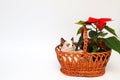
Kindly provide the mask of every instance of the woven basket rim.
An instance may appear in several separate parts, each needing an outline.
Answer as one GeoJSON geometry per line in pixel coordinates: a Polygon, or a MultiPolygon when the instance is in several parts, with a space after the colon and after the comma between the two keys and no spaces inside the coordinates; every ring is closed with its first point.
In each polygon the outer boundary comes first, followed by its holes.
{"type": "MultiPolygon", "coordinates": [[[[65,54],[67,53],[68,54],[81,54],[84,53],[82,54],[86,53],[82,51],[78,52],[80,51],[71,51],[65,52],[61,51],[59,47],[61,46],[59,45],[57,45],[55,49],[55,51],[61,52],[65,54]],[[59,49],[59,50],[58,51],[58,49],[59,49]]],[[[108,52],[109,53],[113,50],[111,49],[107,51],[97,52],[85,52],[90,55],[95,54],[102,54],[108,52]]]]}

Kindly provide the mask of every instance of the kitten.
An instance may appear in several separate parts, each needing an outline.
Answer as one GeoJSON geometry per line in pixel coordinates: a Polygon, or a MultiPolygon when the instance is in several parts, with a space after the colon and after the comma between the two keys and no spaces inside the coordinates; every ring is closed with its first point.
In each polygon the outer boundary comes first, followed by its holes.
{"type": "Polygon", "coordinates": [[[73,44],[74,42],[74,38],[71,38],[71,40],[64,40],[62,37],[61,39],[61,45],[60,43],[61,47],[61,51],[65,52],[74,51],[75,51],[75,45],[73,44]]]}

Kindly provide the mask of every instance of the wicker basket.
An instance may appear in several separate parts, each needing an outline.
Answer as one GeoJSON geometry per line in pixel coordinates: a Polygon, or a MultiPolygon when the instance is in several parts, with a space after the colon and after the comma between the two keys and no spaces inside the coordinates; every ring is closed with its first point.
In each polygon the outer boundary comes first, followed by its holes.
{"type": "Polygon", "coordinates": [[[63,73],[70,76],[82,76],[91,77],[95,77],[103,75],[105,72],[105,68],[107,63],[109,59],[111,54],[111,50],[104,52],[96,52],[88,53],[87,50],[87,46],[88,40],[87,31],[86,27],[83,27],[84,33],[83,31],[84,41],[83,51],[82,52],[78,51],[64,52],[61,51],[61,46],[59,45],[55,48],[55,52],[56,50],[58,60],[61,66],[61,69],[60,69],[62,73],[63,73]]]}

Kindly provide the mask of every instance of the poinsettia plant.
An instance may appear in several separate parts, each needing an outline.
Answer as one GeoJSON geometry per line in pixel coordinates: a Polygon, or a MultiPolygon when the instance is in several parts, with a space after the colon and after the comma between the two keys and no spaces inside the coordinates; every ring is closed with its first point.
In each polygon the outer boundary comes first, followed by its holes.
{"type": "Polygon", "coordinates": [[[107,27],[107,23],[108,21],[112,21],[112,19],[110,18],[102,18],[96,19],[98,18],[89,17],[87,21],[82,21],[81,19],[78,23],[77,21],[77,24],[82,25],[79,29],[78,28],[77,34],[81,34],[79,38],[79,40],[75,50],[77,51],[80,47],[82,50],[83,46],[83,40],[84,42],[83,35],[83,27],[85,26],[87,27],[89,38],[88,46],[87,51],[90,52],[98,52],[107,51],[112,49],[118,52],[119,54],[120,52],[120,42],[118,37],[115,31],[115,30],[108,26],[107,27]],[[108,37],[104,37],[109,33],[113,34],[111,35],[113,36],[108,37]],[[91,26],[86,26],[88,25],[89,25],[91,26]],[[106,31],[103,30],[106,29],[106,31]]]}

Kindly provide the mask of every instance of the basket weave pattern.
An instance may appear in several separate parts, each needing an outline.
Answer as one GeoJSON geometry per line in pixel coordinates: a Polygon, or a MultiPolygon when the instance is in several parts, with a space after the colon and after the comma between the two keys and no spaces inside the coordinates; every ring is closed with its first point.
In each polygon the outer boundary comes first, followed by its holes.
{"type": "Polygon", "coordinates": [[[94,77],[103,75],[105,72],[105,68],[111,54],[111,49],[110,51],[102,52],[96,52],[88,53],[87,50],[88,37],[87,36],[87,31],[86,27],[83,28],[84,32],[83,34],[84,38],[84,44],[82,53],[81,51],[62,52],[61,50],[61,46],[59,45],[55,48],[55,52],[56,50],[58,60],[61,66],[61,69],[60,69],[62,73],[63,73],[70,76],[83,76],[94,77]]]}

